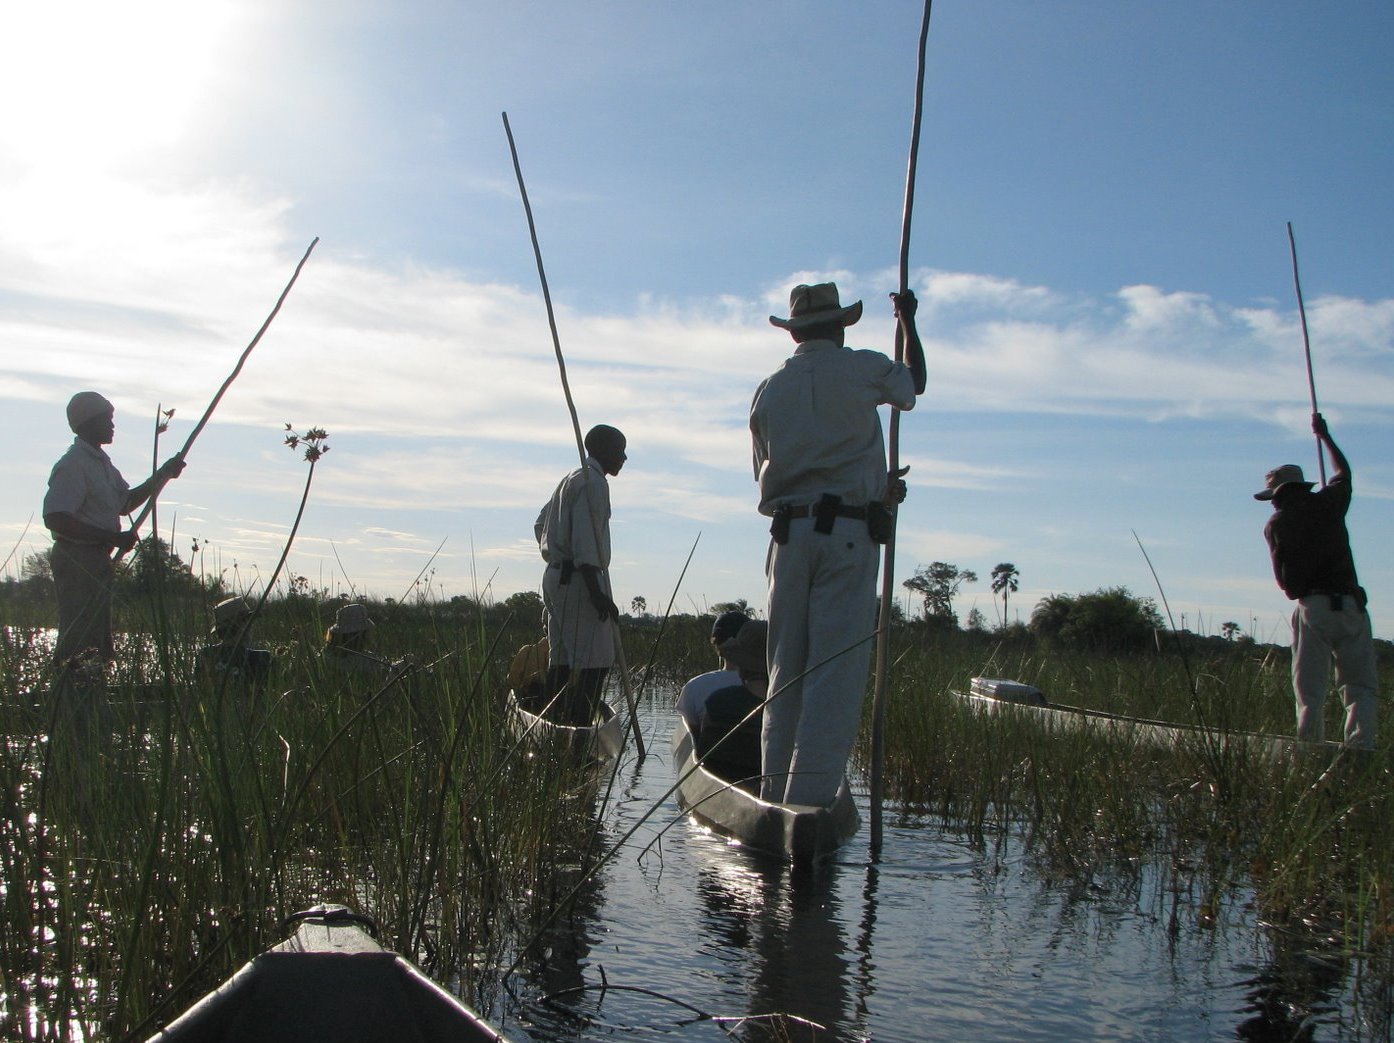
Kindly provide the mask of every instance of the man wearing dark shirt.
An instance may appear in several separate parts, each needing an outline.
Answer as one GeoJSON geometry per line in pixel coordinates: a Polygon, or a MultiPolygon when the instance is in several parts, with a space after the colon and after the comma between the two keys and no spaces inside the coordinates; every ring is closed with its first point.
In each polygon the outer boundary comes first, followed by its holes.
{"type": "Polygon", "coordinates": [[[1344,743],[1368,749],[1374,745],[1378,696],[1378,673],[1365,593],[1359,584],[1344,520],[1351,501],[1351,468],[1332,438],[1322,415],[1313,413],[1313,430],[1329,454],[1334,469],[1328,484],[1315,492],[1297,465],[1286,464],[1267,473],[1265,488],[1254,495],[1257,500],[1272,500],[1274,511],[1264,529],[1277,583],[1296,604],[1293,614],[1292,674],[1299,740],[1320,741],[1324,738],[1323,706],[1329,689],[1332,659],[1346,712],[1344,743]]]}

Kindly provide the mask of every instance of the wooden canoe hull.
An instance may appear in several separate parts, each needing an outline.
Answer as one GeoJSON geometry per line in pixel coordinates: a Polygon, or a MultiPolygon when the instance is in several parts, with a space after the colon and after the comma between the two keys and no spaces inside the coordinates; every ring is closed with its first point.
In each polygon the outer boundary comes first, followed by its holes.
{"type": "Polygon", "coordinates": [[[832,854],[858,831],[861,821],[845,779],[832,803],[827,806],[772,804],[701,767],[695,755],[693,737],[684,719],[679,718],[674,731],[672,763],[679,780],[677,793],[680,806],[713,830],[757,851],[778,856],[799,865],[809,864],[832,854]]]}
{"type": "Polygon", "coordinates": [[[1114,714],[1080,707],[1037,701],[1039,690],[1033,689],[1027,693],[1008,692],[998,695],[979,689],[964,691],[953,690],[951,694],[984,712],[1013,712],[1022,714],[1049,727],[1119,735],[1157,747],[1176,747],[1185,745],[1238,746],[1269,757],[1285,757],[1295,753],[1339,753],[1343,748],[1340,743],[1330,742],[1313,743],[1298,740],[1294,737],[1233,730],[1211,729],[1198,726],[1114,714]]]}
{"type": "Polygon", "coordinates": [[[607,761],[616,759],[622,751],[624,742],[623,722],[612,706],[604,702],[600,703],[600,721],[592,726],[577,726],[560,724],[526,709],[514,691],[510,689],[507,694],[507,710],[508,726],[515,739],[539,746],[558,746],[567,750],[577,758],[607,761]]]}
{"type": "Polygon", "coordinates": [[[381,947],[362,925],[365,921],[343,907],[328,906],[307,912],[290,938],[258,956],[153,1037],[148,1043],[230,1043],[234,1040],[256,1040],[267,1043],[313,1040],[416,1040],[422,1043],[506,1043],[505,1038],[473,1011],[429,979],[405,958],[381,947]]]}

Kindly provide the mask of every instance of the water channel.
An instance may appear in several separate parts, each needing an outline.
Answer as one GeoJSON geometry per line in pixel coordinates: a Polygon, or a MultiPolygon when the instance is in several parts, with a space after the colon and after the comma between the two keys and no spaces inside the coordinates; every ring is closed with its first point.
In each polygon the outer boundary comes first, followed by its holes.
{"type": "MultiPolygon", "coordinates": [[[[1056,882],[1045,878],[1014,839],[1004,850],[976,851],[951,828],[889,808],[881,860],[868,858],[866,786],[858,784],[863,830],[833,860],[806,877],[729,843],[680,816],[672,796],[582,893],[574,919],[555,931],[546,964],[532,972],[525,1007],[504,1025],[511,1037],[541,1040],[726,1039],[721,1028],[674,1001],[724,1019],[782,1012],[824,1027],[788,1026],[789,1036],[774,1035],[765,1022],[743,1026],[738,1037],[843,1040],[1361,1040],[1390,1038],[1389,996],[1364,996],[1356,974],[1315,934],[1301,938],[1269,929],[1243,893],[1210,916],[1198,916],[1194,896],[1167,888],[1149,866],[1111,880],[1056,882]],[[549,1003],[541,996],[577,989],[549,1003]]],[[[630,751],[619,769],[604,825],[611,842],[627,832],[670,788],[670,710],[640,711],[650,755],[639,765],[630,751]]]]}

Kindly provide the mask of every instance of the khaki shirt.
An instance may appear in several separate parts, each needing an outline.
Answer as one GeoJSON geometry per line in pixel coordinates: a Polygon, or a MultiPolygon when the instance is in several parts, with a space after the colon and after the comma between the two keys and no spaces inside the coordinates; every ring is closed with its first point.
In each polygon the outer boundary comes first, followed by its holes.
{"type": "Polygon", "coordinates": [[[916,397],[911,369],[876,351],[851,349],[826,340],[803,342],[789,359],[757,388],[750,411],[754,473],[760,487],[760,513],[771,516],[776,506],[814,504],[824,494],[838,495],[851,507],[883,499],[887,482],[887,464],[878,406],[892,404],[905,411],[914,408],[916,397]]]}
{"type": "Polygon", "coordinates": [[[104,451],[77,437],[73,443],[52,469],[43,505],[43,514],[65,513],[88,525],[112,532],[122,531],[120,519],[130,492],[130,487],[104,451]]]}
{"type": "Polygon", "coordinates": [[[559,483],[552,497],[539,513],[534,530],[544,560],[551,564],[572,560],[577,567],[589,565],[603,570],[609,568],[611,552],[609,528],[611,505],[607,479],[600,463],[588,455],[585,468],[578,468],[559,483]]]}

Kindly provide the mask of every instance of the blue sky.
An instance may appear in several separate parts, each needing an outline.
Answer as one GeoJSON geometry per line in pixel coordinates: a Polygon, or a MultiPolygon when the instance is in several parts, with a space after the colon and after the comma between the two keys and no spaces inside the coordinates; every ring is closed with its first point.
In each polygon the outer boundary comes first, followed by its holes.
{"type": "MultiPolygon", "coordinates": [[[[677,604],[686,611],[738,597],[762,603],[765,527],[756,514],[745,421],[751,391],[792,346],[768,321],[795,282],[831,278],[867,308],[849,343],[888,351],[921,3],[505,3],[54,3],[0,14],[0,90],[24,101],[0,125],[0,525],[17,559],[45,544],[39,514],[47,471],[69,440],[61,407],[73,390],[99,388],[119,406],[113,458],[132,481],[148,467],[156,406],[177,409],[165,450],[180,446],[314,236],[322,239],[291,298],[161,502],[161,530],[187,559],[197,537],[201,566],[252,590],[271,572],[296,509],[306,466],[280,444],[285,422],[331,432],[290,566],[317,586],[401,598],[421,572],[430,596],[536,589],[539,571],[531,520],[575,454],[500,113],[508,111],[526,176],[582,424],[613,422],[630,436],[630,463],[613,485],[616,594],[662,606],[700,534],[677,604]]],[[[1285,222],[1296,227],[1321,407],[1357,472],[1352,537],[1379,636],[1394,639],[1394,313],[1390,150],[1394,137],[1394,8],[1382,3],[1181,2],[1164,5],[939,0],[932,21],[911,259],[931,388],[902,427],[912,493],[902,515],[897,579],[938,558],[978,572],[958,603],[996,619],[986,577],[1003,560],[1021,569],[1013,617],[1043,596],[1117,585],[1156,595],[1138,538],[1155,564],[1178,623],[1212,632],[1229,619],[1261,639],[1286,641],[1287,603],[1273,584],[1260,531],[1268,509],[1250,499],[1267,469],[1288,461],[1316,468],[1285,222]]]]}

